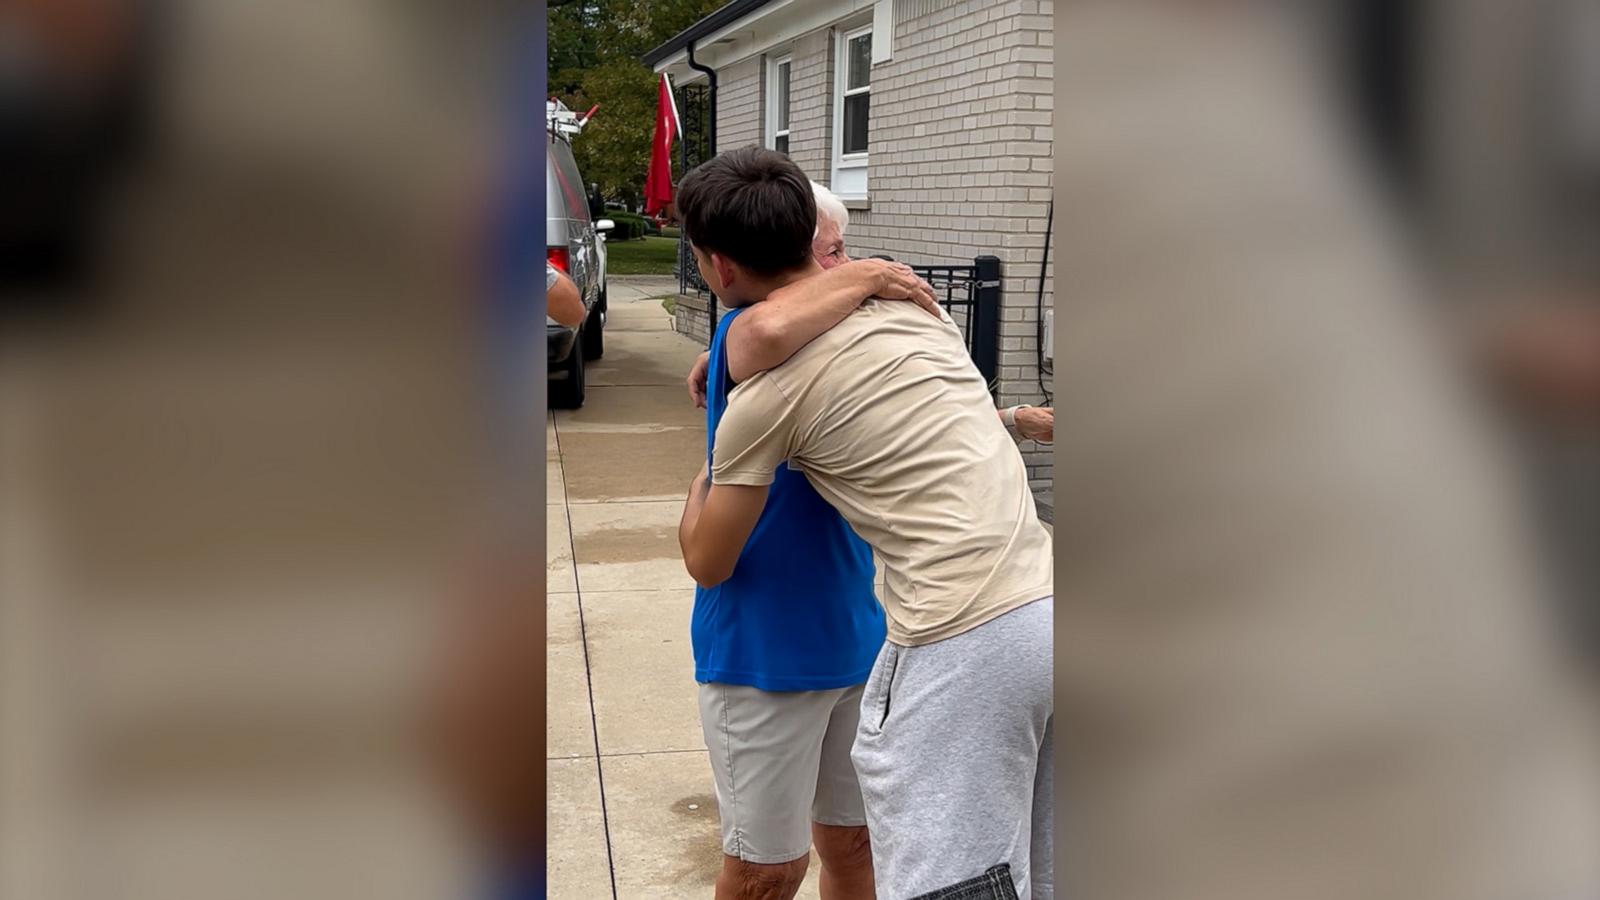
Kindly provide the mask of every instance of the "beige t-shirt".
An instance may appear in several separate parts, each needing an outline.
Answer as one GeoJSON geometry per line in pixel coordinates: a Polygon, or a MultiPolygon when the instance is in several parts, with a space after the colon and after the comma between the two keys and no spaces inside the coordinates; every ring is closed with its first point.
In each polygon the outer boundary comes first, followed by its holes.
{"type": "Polygon", "coordinates": [[[958,328],[945,316],[942,323],[910,303],[869,301],[847,319],[803,348],[782,366],[749,379],[732,392],[714,442],[713,483],[767,486],[779,464],[787,459],[880,555],[886,566],[884,598],[889,640],[902,645],[926,644],[954,636],[1052,592],[1053,568],[1049,535],[1039,523],[1022,458],[998,417],[985,383],[971,361],[958,328]]]}

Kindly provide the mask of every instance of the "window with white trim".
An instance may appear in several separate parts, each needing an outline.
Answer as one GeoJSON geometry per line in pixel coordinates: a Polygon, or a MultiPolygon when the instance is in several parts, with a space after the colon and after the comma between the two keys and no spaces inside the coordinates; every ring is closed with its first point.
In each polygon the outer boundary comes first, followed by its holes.
{"type": "Polygon", "coordinates": [[[869,138],[872,44],[872,27],[868,26],[840,34],[838,41],[834,78],[833,189],[838,196],[848,199],[864,199],[867,195],[867,173],[869,138]]]}
{"type": "Polygon", "coordinates": [[[770,58],[767,91],[767,125],[768,147],[787,154],[789,150],[790,122],[790,87],[792,64],[790,56],[770,58]]]}

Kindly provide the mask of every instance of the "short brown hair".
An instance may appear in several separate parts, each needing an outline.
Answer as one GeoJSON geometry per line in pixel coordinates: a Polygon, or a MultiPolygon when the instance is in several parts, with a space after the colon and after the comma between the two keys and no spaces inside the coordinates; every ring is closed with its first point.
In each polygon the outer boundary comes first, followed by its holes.
{"type": "Polygon", "coordinates": [[[795,270],[810,261],[817,214],[813,192],[808,177],[784,154],[755,145],[720,154],[686,174],[679,187],[677,206],[685,235],[701,252],[718,253],[759,274],[768,275],[795,270]]]}

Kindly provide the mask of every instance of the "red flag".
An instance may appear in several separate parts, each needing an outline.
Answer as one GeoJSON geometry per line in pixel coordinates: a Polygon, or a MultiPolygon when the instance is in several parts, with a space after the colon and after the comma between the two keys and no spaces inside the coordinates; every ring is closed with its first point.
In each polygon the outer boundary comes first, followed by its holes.
{"type": "Polygon", "coordinates": [[[650,163],[645,186],[645,214],[653,214],[666,208],[673,198],[671,159],[672,142],[675,136],[681,136],[681,129],[668,78],[662,74],[658,94],[658,108],[650,163]]]}

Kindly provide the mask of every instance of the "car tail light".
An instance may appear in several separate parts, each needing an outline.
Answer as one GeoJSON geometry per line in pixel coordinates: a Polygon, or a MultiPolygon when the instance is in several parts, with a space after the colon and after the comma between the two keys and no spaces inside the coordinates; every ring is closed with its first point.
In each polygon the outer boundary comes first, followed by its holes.
{"type": "Polygon", "coordinates": [[[570,275],[570,267],[569,250],[566,248],[548,248],[548,263],[564,273],[570,275]]]}

